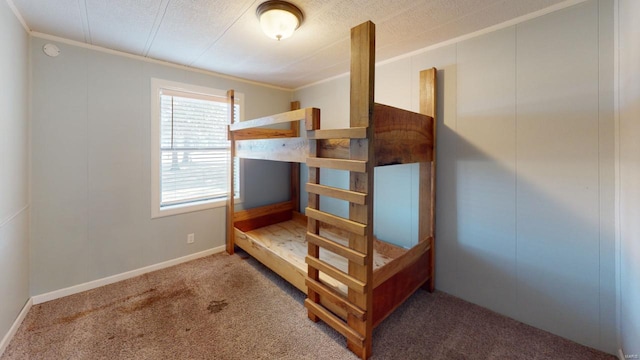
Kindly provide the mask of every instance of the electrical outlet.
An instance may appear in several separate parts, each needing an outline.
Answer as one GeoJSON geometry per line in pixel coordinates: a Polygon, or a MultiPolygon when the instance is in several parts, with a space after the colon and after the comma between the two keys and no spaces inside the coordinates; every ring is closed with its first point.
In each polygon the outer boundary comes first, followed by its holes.
{"type": "Polygon", "coordinates": [[[189,234],[188,233],[187,242],[189,244],[191,244],[195,242],[195,234],[193,233],[189,234]]]}

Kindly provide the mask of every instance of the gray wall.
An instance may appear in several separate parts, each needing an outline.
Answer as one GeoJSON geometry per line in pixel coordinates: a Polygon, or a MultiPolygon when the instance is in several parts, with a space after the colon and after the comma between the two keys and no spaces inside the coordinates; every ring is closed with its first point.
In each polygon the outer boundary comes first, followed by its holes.
{"type": "MultiPolygon", "coordinates": [[[[614,199],[613,0],[592,0],[523,23],[376,67],[376,102],[419,111],[419,70],[436,66],[439,70],[437,231],[436,240],[436,285],[439,289],[537,327],[611,353],[616,352],[615,329],[615,256],[614,199]]],[[[298,90],[295,95],[305,106],[316,106],[322,109],[323,127],[348,127],[348,78],[339,79],[298,90]]],[[[376,194],[376,207],[382,198],[389,213],[379,213],[378,217],[414,217],[417,204],[406,201],[416,196],[412,185],[417,179],[417,172],[410,166],[394,174],[376,174],[376,181],[389,185],[396,193],[393,197],[376,194]]],[[[346,176],[328,174],[321,181],[346,184],[346,176]]],[[[342,207],[327,203],[321,205],[337,214],[345,211],[342,207]]],[[[400,230],[410,235],[414,231],[402,225],[400,230]]],[[[376,222],[376,234],[381,235],[380,222],[376,222]]],[[[401,238],[398,243],[406,246],[408,242],[401,238]]]]}
{"type": "MultiPolygon", "coordinates": [[[[438,288],[517,319],[605,351],[614,352],[614,310],[613,189],[614,173],[619,185],[619,346],[628,354],[640,354],[640,294],[639,237],[638,155],[640,79],[637,40],[640,31],[635,17],[640,11],[637,1],[619,0],[620,58],[619,128],[617,141],[619,168],[614,172],[612,104],[613,9],[611,0],[590,1],[525,23],[377,67],[376,101],[414,110],[418,109],[418,71],[427,67],[438,66],[440,83],[437,284],[438,288]]],[[[28,98],[29,38],[4,1],[0,3],[0,37],[4,40],[0,60],[0,79],[8,90],[0,100],[0,330],[3,337],[30,295],[35,295],[167,260],[223,244],[224,208],[151,220],[149,186],[150,142],[149,77],[155,77],[245,92],[247,118],[287,110],[290,93],[61,44],[62,54],[54,59],[45,57],[41,50],[44,40],[32,39],[32,195],[31,210],[28,192],[29,173],[28,98]],[[197,243],[187,247],[184,235],[195,231],[197,243]],[[29,258],[29,212],[32,218],[31,262],[29,258]]],[[[347,126],[348,79],[342,78],[297,91],[296,97],[305,105],[323,108],[323,128],[347,126]]],[[[285,175],[267,180],[272,186],[288,181],[284,167],[277,172],[261,161],[247,166],[247,208],[286,198],[286,190],[271,198],[251,181],[268,171],[285,175]]],[[[395,214],[377,214],[379,218],[415,216],[415,206],[405,200],[415,195],[413,186],[400,186],[406,196],[377,196],[378,202],[388,201],[395,214]]],[[[376,177],[378,186],[415,183],[415,170],[411,166],[376,177]]],[[[414,232],[410,226],[398,243],[410,247],[414,232]]],[[[322,181],[340,184],[346,176],[336,172],[322,181]]],[[[322,204],[340,214],[346,209],[337,204],[322,204]]]]}
{"type": "Polygon", "coordinates": [[[640,14],[640,2],[633,0],[619,0],[619,86],[619,131],[618,136],[619,164],[618,181],[620,241],[619,257],[620,271],[619,275],[620,287],[620,346],[626,355],[640,355],[640,186],[640,111],[640,43],[640,25],[638,21],[640,14]]]}
{"type": "MultiPolygon", "coordinates": [[[[154,77],[222,89],[232,88],[245,94],[245,119],[289,110],[290,92],[250,84],[60,43],[61,54],[55,58],[47,57],[42,50],[45,40],[33,37],[31,45],[32,69],[32,187],[31,295],[36,295],[139,268],[223,245],[225,232],[225,207],[173,216],[151,219],[150,184],[150,78],[154,77]],[[187,233],[195,233],[196,244],[187,245],[186,240],[187,233]]],[[[254,201],[249,206],[288,198],[288,189],[270,191],[271,184],[289,181],[287,173],[266,163],[246,167],[246,198],[254,201]],[[267,171],[275,176],[256,185],[252,180],[262,173],[267,171]]]]}
{"type": "Polygon", "coordinates": [[[29,276],[29,240],[28,155],[28,49],[29,37],[10,9],[5,1],[0,1],[0,38],[2,45],[0,52],[0,83],[4,86],[0,98],[0,311],[0,341],[5,336],[21,310],[29,298],[28,286],[29,276]]]}

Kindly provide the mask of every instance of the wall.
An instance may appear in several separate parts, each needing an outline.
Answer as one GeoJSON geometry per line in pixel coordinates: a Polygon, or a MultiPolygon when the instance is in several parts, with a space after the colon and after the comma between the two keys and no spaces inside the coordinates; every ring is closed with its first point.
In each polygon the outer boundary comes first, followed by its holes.
{"type": "MultiPolygon", "coordinates": [[[[223,245],[225,232],[225,207],[174,216],[151,219],[150,180],[150,81],[152,77],[223,89],[233,88],[245,95],[245,119],[289,110],[290,92],[223,78],[57,42],[62,54],[55,58],[47,57],[41,49],[47,40],[33,37],[31,47],[33,80],[32,89],[32,188],[31,295],[37,295],[150,265],[223,245]],[[187,233],[195,233],[196,244],[187,245],[186,240],[187,233]]],[[[290,181],[286,166],[253,162],[245,167],[246,187],[245,196],[249,207],[272,201],[285,200],[288,196],[287,186],[270,192],[269,185],[290,181]],[[257,185],[251,181],[266,172],[274,175],[257,185]]]]}
{"type": "MultiPolygon", "coordinates": [[[[410,56],[376,67],[376,101],[416,111],[419,107],[419,70],[438,67],[438,152],[436,262],[436,285],[438,289],[545,330],[611,353],[615,352],[615,249],[614,215],[613,0],[593,0],[493,32],[410,56]]],[[[348,127],[348,79],[344,77],[298,90],[295,95],[306,106],[322,108],[323,127],[348,127]]],[[[377,208],[382,198],[388,213],[378,213],[378,219],[415,217],[415,167],[406,166],[395,173],[376,174],[376,182],[387,189],[375,194],[377,208]]],[[[403,233],[399,243],[406,246],[414,242],[413,230],[404,223],[396,228],[403,233]]],[[[348,186],[343,175],[328,174],[320,180],[348,186]]],[[[346,209],[329,202],[321,204],[327,210],[341,214],[346,209]]],[[[376,221],[376,235],[391,231],[379,228],[381,221],[376,221]]]]}
{"type": "Polygon", "coordinates": [[[619,56],[619,123],[617,143],[619,154],[618,162],[619,168],[618,176],[619,216],[619,274],[620,290],[619,295],[620,317],[620,347],[626,355],[640,355],[640,221],[640,190],[638,186],[640,182],[640,108],[640,46],[637,41],[640,37],[640,25],[637,20],[640,13],[640,2],[633,0],[618,0],[619,56]]]}
{"type": "Polygon", "coordinates": [[[0,51],[0,82],[4,87],[0,101],[0,316],[0,342],[4,337],[29,298],[28,286],[29,276],[29,243],[28,152],[28,77],[29,55],[28,48],[29,40],[27,34],[5,1],[0,1],[0,40],[3,45],[0,51]]]}

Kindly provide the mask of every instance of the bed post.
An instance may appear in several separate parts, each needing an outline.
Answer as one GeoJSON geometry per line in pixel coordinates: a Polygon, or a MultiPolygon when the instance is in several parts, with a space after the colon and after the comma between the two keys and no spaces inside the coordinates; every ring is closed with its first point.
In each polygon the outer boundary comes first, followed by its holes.
{"type": "MultiPolygon", "coordinates": [[[[293,207],[293,212],[300,212],[300,164],[296,162],[291,162],[291,194],[290,196],[293,207]]],[[[293,137],[297,137],[300,136],[300,121],[293,121],[290,126],[293,133],[293,137]]],[[[300,101],[293,101],[290,106],[290,110],[300,110],[300,101]]]]}
{"type": "MultiPolygon", "coordinates": [[[[349,247],[366,255],[366,266],[359,266],[351,262],[349,264],[349,274],[367,285],[365,291],[361,294],[349,288],[348,299],[354,304],[362,309],[368,309],[370,315],[373,305],[373,211],[374,201],[373,197],[375,160],[374,155],[374,123],[373,119],[374,97],[375,51],[375,25],[369,21],[351,29],[350,110],[350,127],[367,127],[367,139],[350,139],[350,160],[366,160],[366,172],[350,172],[350,190],[367,194],[367,202],[363,205],[350,203],[349,210],[349,219],[367,225],[364,236],[351,234],[349,240],[349,247]]],[[[347,324],[363,336],[364,340],[363,345],[347,340],[347,347],[363,359],[367,359],[371,354],[373,321],[370,316],[362,320],[350,314],[347,318],[347,324]]]]}
{"type": "Polygon", "coordinates": [[[420,113],[427,115],[433,118],[433,158],[431,162],[425,162],[419,163],[420,184],[419,193],[419,241],[430,241],[429,255],[429,278],[423,287],[432,293],[435,289],[435,268],[434,264],[435,260],[435,212],[436,168],[436,142],[437,116],[436,112],[437,90],[437,72],[435,68],[420,71],[420,113]]]}
{"type": "MultiPolygon", "coordinates": [[[[235,235],[234,226],[234,212],[235,214],[234,205],[234,168],[235,146],[234,137],[228,126],[228,138],[230,142],[228,183],[229,191],[227,198],[227,219],[226,223],[227,227],[226,232],[226,250],[228,254],[234,254],[234,239],[235,235]]],[[[229,125],[233,124],[235,121],[234,117],[235,117],[234,107],[235,103],[234,90],[228,90],[227,94],[229,125]]]]}

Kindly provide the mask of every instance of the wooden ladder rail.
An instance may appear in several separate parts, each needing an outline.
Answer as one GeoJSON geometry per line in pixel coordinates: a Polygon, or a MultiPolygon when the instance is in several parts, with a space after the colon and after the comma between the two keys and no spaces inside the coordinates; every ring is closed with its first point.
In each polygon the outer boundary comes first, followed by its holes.
{"type": "Polygon", "coordinates": [[[309,318],[314,321],[322,320],[346,337],[348,348],[362,359],[367,359],[371,354],[373,321],[371,315],[373,302],[373,200],[375,155],[374,150],[374,130],[373,125],[375,53],[375,25],[369,21],[351,29],[351,59],[350,130],[332,131],[323,131],[307,126],[308,138],[315,139],[340,137],[349,139],[349,159],[336,159],[318,158],[317,141],[310,141],[309,157],[307,163],[309,167],[308,231],[308,255],[306,261],[308,265],[308,297],[305,302],[309,318]],[[336,189],[320,185],[320,168],[329,168],[349,171],[349,190],[336,189]],[[320,211],[320,196],[330,196],[349,202],[349,219],[344,219],[320,211]],[[320,236],[320,221],[350,232],[348,246],[342,246],[320,236]],[[345,257],[348,261],[348,273],[338,270],[319,260],[320,246],[345,257]],[[348,286],[346,298],[325,286],[319,280],[319,271],[334,278],[348,286]],[[346,322],[321,305],[321,297],[346,311],[346,322]]]}

